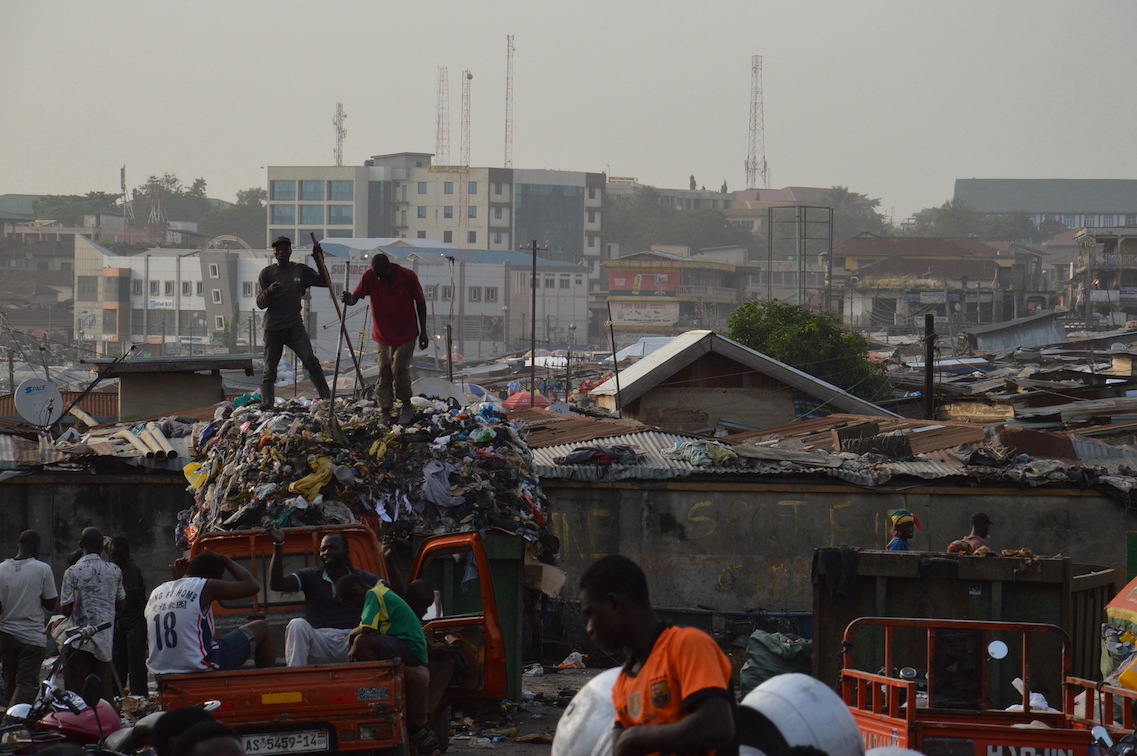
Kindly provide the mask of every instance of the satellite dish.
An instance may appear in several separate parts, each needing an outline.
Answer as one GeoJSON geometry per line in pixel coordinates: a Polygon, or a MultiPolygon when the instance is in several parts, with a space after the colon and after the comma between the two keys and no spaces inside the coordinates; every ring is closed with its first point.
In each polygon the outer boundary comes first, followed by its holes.
{"type": "Polygon", "coordinates": [[[20,383],[16,390],[14,399],[16,410],[25,421],[37,427],[49,427],[61,418],[64,408],[62,397],[55,385],[44,379],[29,379],[20,383]]]}

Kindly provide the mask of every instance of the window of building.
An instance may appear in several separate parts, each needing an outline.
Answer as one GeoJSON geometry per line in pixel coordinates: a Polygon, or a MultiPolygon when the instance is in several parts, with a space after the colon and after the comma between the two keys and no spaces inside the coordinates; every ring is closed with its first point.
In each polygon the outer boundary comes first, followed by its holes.
{"type": "Polygon", "coordinates": [[[485,287],[485,302],[498,302],[498,291],[497,287],[485,287]]]}
{"type": "Polygon", "coordinates": [[[164,286],[162,288],[162,292],[165,296],[170,297],[174,296],[174,281],[166,281],[164,286]]]}
{"type": "Polygon", "coordinates": [[[437,284],[433,285],[429,285],[424,288],[425,299],[432,301],[436,300],[438,295],[438,285],[437,284]]]}
{"type": "Polygon", "coordinates": [[[214,323],[214,329],[218,331],[223,331],[225,328],[225,317],[219,315],[215,316],[214,323]]]}
{"type": "Polygon", "coordinates": [[[468,183],[468,192],[470,195],[474,195],[478,193],[478,185],[476,181],[472,181],[468,183]]]}
{"type": "Polygon", "coordinates": [[[289,180],[275,180],[270,182],[270,200],[279,201],[296,201],[296,182],[289,180]]]}
{"type": "Polygon", "coordinates": [[[1083,215],[1083,225],[1088,227],[1092,227],[1096,225],[1095,220],[1095,216],[1091,215],[1083,215]]]}
{"type": "Polygon", "coordinates": [[[467,232],[467,244],[475,244],[477,241],[477,232],[472,230],[467,232]]]}
{"type": "Polygon", "coordinates": [[[443,231],[443,243],[452,243],[453,239],[453,231],[443,231]]]}
{"type": "Polygon", "coordinates": [[[290,225],[295,223],[295,205],[288,205],[272,204],[270,211],[271,225],[290,225]]]}
{"type": "Polygon", "coordinates": [[[494,195],[502,195],[503,191],[503,185],[499,182],[495,182],[494,187],[494,195]]]}
{"type": "Polygon", "coordinates": [[[420,219],[427,219],[427,210],[426,206],[417,206],[417,217],[420,219]]]}
{"type": "Polygon", "coordinates": [[[181,284],[181,296],[188,296],[192,295],[192,281],[183,281],[181,284]]]}
{"type": "Polygon", "coordinates": [[[588,187],[588,199],[596,199],[596,187],[588,187]]]}
{"type": "Polygon", "coordinates": [[[253,282],[249,281],[243,281],[242,284],[242,293],[243,297],[252,297],[254,293],[254,286],[253,282]]]}
{"type": "Polygon", "coordinates": [[[195,284],[195,296],[203,296],[204,288],[204,283],[201,281],[197,281],[195,284]]]}
{"type": "Polygon", "coordinates": [[[448,181],[444,183],[443,188],[444,190],[444,194],[448,195],[452,195],[454,192],[454,186],[453,182],[448,181]]]}
{"type": "Polygon", "coordinates": [[[494,232],[493,239],[495,245],[500,245],[502,241],[502,236],[501,232],[494,232]]]}
{"type": "Polygon", "coordinates": [[[1071,214],[1067,215],[1063,215],[1062,220],[1063,225],[1067,228],[1073,228],[1076,224],[1076,216],[1071,214]]]}
{"type": "Polygon", "coordinates": [[[482,291],[481,287],[469,287],[468,292],[468,301],[473,302],[481,302],[481,297],[482,291]]]}
{"type": "Polygon", "coordinates": [[[556,284],[554,278],[545,278],[544,288],[549,289],[555,288],[556,284]]]}
{"type": "Polygon", "coordinates": [[[1125,226],[1133,226],[1137,225],[1137,214],[1127,214],[1125,217],[1125,226]]]}
{"type": "Polygon", "coordinates": [[[595,223],[596,217],[596,212],[593,210],[587,210],[587,222],[591,224],[595,223]]]}
{"type": "Polygon", "coordinates": [[[223,304],[222,293],[221,289],[212,289],[211,292],[212,296],[212,300],[214,304],[223,304]]]}
{"type": "Polygon", "coordinates": [[[417,193],[420,195],[427,195],[427,182],[421,181],[417,183],[417,193]]]}
{"type": "Polygon", "coordinates": [[[325,197],[325,185],[323,181],[307,180],[303,180],[299,182],[300,186],[300,194],[299,199],[302,201],[323,201],[325,197]]]}
{"type": "Polygon", "coordinates": [[[517,272],[515,275],[515,289],[521,289],[525,287],[527,282],[526,276],[527,275],[521,272],[517,272]]]}
{"type": "Polygon", "coordinates": [[[501,220],[503,217],[503,209],[500,207],[494,207],[494,220],[501,220]]]}
{"type": "Polygon", "coordinates": [[[152,279],[149,283],[149,294],[152,296],[157,296],[160,291],[160,282],[152,279]]]}
{"type": "Polygon", "coordinates": [[[353,206],[349,205],[328,205],[328,225],[351,225],[353,222],[353,206]]]}
{"type": "Polygon", "coordinates": [[[327,232],[327,238],[350,238],[354,235],[352,229],[329,229],[327,232]]]}
{"type": "Polygon", "coordinates": [[[571,284],[571,279],[567,276],[561,276],[559,280],[559,289],[569,289],[571,284]]]}
{"type": "MultiPolygon", "coordinates": [[[[134,279],[131,283],[131,291],[133,295],[139,296],[143,294],[142,279],[134,279]]],[[[92,300],[97,300],[97,290],[92,292],[93,296],[88,299],[92,300]]],[[[80,295],[79,300],[87,300],[88,298],[80,295]]]]}
{"type": "Polygon", "coordinates": [[[117,332],[118,322],[118,311],[116,310],[106,309],[102,311],[102,322],[103,326],[102,333],[109,334],[117,332]]]}
{"type": "Polygon", "coordinates": [[[472,205],[468,207],[468,218],[472,219],[477,218],[477,207],[472,205]]]}
{"type": "Polygon", "coordinates": [[[210,263],[208,266],[208,271],[210,279],[220,279],[219,268],[218,264],[214,263],[210,263]]]}
{"type": "Polygon", "coordinates": [[[324,221],[324,205],[300,205],[299,224],[308,226],[323,225],[324,221]]]}
{"type": "Polygon", "coordinates": [[[331,201],[353,201],[353,182],[350,181],[334,180],[328,182],[328,199],[331,201]]]}
{"type": "Polygon", "coordinates": [[[596,235],[587,235],[587,246],[590,248],[596,248],[596,235]]]}
{"type": "Polygon", "coordinates": [[[425,230],[419,230],[418,232],[417,230],[416,238],[420,239],[424,239],[426,238],[426,234],[425,230]]]}
{"type": "Polygon", "coordinates": [[[453,291],[452,287],[448,285],[441,286],[441,298],[443,301],[447,301],[451,300],[453,295],[453,291]]]}
{"type": "Polygon", "coordinates": [[[67,261],[61,261],[59,265],[59,271],[69,272],[73,270],[72,264],[67,261]]]}
{"type": "Polygon", "coordinates": [[[444,206],[443,211],[443,217],[446,219],[451,219],[454,217],[453,206],[444,206]]]}

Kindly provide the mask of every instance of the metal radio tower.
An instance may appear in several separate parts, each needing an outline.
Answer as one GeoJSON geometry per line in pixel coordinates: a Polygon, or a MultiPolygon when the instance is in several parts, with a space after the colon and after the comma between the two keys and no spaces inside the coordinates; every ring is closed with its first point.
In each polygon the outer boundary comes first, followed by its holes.
{"type": "Polygon", "coordinates": [[[347,116],[342,103],[337,103],[336,114],[333,120],[336,134],[336,144],[334,152],[335,166],[343,166],[343,141],[347,134],[344,123],[347,116]]]}
{"type": "Polygon", "coordinates": [[[513,138],[513,71],[514,35],[507,35],[507,63],[506,67],[505,124],[504,168],[512,168],[513,138]]]}
{"type": "Polygon", "coordinates": [[[449,147],[450,143],[448,71],[447,67],[443,66],[439,68],[438,86],[435,165],[450,165],[449,147]]]}
{"type": "Polygon", "coordinates": [[[461,126],[461,165],[466,167],[470,165],[471,93],[471,84],[473,76],[469,70],[464,70],[462,74],[462,103],[461,126]]]}
{"type": "Polygon", "coordinates": [[[745,163],[746,179],[746,188],[768,187],[768,168],[765,155],[762,77],[762,55],[752,55],[752,79],[750,111],[748,155],[745,163]]]}

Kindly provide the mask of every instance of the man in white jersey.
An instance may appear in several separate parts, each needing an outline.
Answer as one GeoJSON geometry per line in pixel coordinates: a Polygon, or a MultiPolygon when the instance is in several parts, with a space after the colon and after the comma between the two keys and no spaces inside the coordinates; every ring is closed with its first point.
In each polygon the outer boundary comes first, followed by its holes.
{"type": "Polygon", "coordinates": [[[262,620],[251,622],[220,638],[215,638],[212,605],[214,601],[237,600],[257,595],[260,587],[254,576],[227,556],[206,551],[185,565],[184,560],[175,562],[175,575],[185,574],[159,586],[151,593],[145,609],[149,652],[147,667],[154,675],[237,669],[252,656],[257,667],[272,667],[277,659],[269,624],[262,620]],[[223,579],[227,570],[233,579],[223,579]]]}
{"type": "Polygon", "coordinates": [[[36,694],[46,643],[44,632],[45,610],[50,611],[55,607],[57,594],[51,567],[37,558],[40,545],[40,537],[36,531],[26,530],[19,535],[17,556],[0,564],[0,663],[3,667],[3,676],[7,697],[6,705],[31,702],[36,694]]]}

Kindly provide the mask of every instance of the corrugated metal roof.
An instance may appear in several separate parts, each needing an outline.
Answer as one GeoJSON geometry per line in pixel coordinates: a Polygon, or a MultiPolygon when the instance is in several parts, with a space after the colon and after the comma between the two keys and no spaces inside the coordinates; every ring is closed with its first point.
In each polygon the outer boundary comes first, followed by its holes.
{"type": "Polygon", "coordinates": [[[533,449],[603,439],[640,432],[650,429],[641,423],[625,420],[592,418],[573,415],[564,415],[534,408],[528,408],[521,410],[514,410],[508,414],[511,422],[524,424],[526,429],[525,440],[529,447],[533,449]]]}
{"type": "Polygon", "coordinates": [[[667,458],[662,452],[676,443],[689,441],[691,437],[656,431],[648,431],[606,438],[602,446],[626,446],[632,448],[642,457],[635,465],[559,465],[556,460],[577,449],[591,445],[587,443],[572,443],[533,449],[533,458],[538,473],[541,477],[565,480],[592,481],[632,479],[666,479],[716,473],[723,474],[755,471],[746,467],[735,464],[729,466],[708,468],[696,466],[688,462],[667,458]]]}
{"type": "Polygon", "coordinates": [[[990,434],[987,426],[965,423],[841,414],[835,414],[828,417],[798,422],[778,427],[730,435],[719,440],[735,444],[747,443],[777,446],[791,441],[793,448],[835,452],[833,431],[873,422],[878,426],[880,434],[900,432],[907,436],[914,454],[984,442],[990,434]]]}
{"type": "MultiPolygon", "coordinates": [[[[119,411],[119,399],[117,390],[110,392],[93,392],[87,395],[78,405],[80,409],[96,418],[117,418],[119,411]]],[[[13,394],[0,396],[0,417],[15,418],[20,417],[15,407],[13,394]]],[[[61,391],[64,407],[69,407],[74,400],[81,395],[81,392],[73,391],[61,391]]]]}

